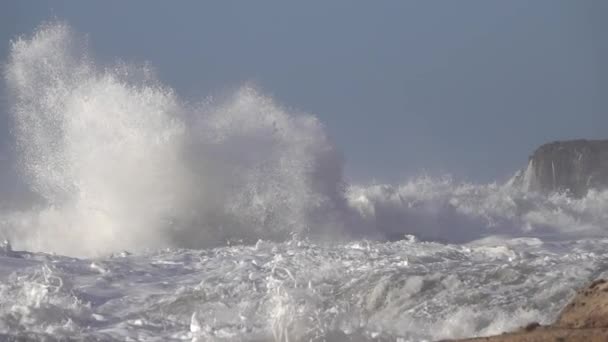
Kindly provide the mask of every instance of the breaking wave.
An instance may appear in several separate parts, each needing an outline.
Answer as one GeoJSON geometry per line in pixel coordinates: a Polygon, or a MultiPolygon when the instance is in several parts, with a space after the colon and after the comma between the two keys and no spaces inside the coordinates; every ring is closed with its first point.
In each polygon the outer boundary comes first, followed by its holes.
{"type": "Polygon", "coordinates": [[[160,83],[149,66],[135,66],[124,63],[103,66],[88,53],[87,41],[61,22],[41,26],[32,37],[18,38],[12,44],[5,75],[10,93],[14,138],[20,176],[37,198],[26,210],[5,210],[0,219],[2,234],[18,248],[36,251],[50,251],[70,255],[98,255],[120,250],[156,249],[166,247],[202,248],[236,242],[252,243],[260,239],[280,241],[296,236],[326,241],[356,237],[400,239],[405,234],[413,234],[423,239],[453,242],[464,242],[500,235],[560,238],[574,235],[603,236],[606,231],[608,193],[592,192],[580,200],[557,194],[548,196],[532,193],[511,184],[482,185],[459,183],[447,177],[438,179],[421,177],[399,185],[348,185],[344,180],[342,159],[316,117],[287,110],[252,86],[244,86],[223,98],[205,98],[194,104],[184,101],[170,88],[160,83]]]}
{"type": "Polygon", "coordinates": [[[558,240],[576,238],[606,236],[608,215],[605,209],[608,204],[608,191],[600,192],[592,190],[583,198],[573,198],[564,193],[544,194],[529,191],[510,182],[503,184],[488,184],[482,185],[456,182],[451,177],[437,178],[421,177],[397,186],[383,184],[368,186],[351,186],[347,194],[349,204],[368,225],[388,236],[400,237],[404,234],[413,234],[422,239],[447,242],[461,243],[494,236],[515,237],[536,237],[545,240],[558,240]]]}
{"type": "Polygon", "coordinates": [[[246,85],[224,100],[206,100],[196,105],[189,105],[179,99],[173,90],[160,84],[149,68],[120,64],[102,68],[88,55],[86,44],[66,24],[52,24],[41,27],[30,40],[21,38],[12,43],[6,76],[14,103],[12,107],[20,170],[28,185],[43,200],[34,210],[14,215],[5,224],[5,232],[21,247],[34,250],[49,250],[71,254],[92,254],[119,249],[156,248],[169,245],[185,247],[204,247],[228,240],[283,239],[291,234],[318,233],[344,202],[341,196],[341,162],[318,120],[307,114],[291,114],[253,88],[246,85]]]}

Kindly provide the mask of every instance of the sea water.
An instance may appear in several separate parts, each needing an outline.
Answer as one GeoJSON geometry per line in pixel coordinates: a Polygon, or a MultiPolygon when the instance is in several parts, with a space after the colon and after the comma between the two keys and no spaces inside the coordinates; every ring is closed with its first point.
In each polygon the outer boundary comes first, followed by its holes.
{"type": "Polygon", "coordinates": [[[14,144],[11,157],[26,200],[4,195],[0,200],[0,234],[5,241],[0,252],[0,334],[38,339],[71,338],[92,340],[193,341],[424,341],[502,333],[534,321],[550,323],[580,285],[607,273],[608,192],[592,191],[578,200],[564,194],[540,195],[512,182],[487,184],[462,183],[449,177],[417,177],[399,184],[350,184],[342,174],[343,160],[317,117],[285,108],[249,84],[221,97],[203,97],[198,101],[184,101],[172,88],[159,82],[150,66],[115,62],[106,65],[95,60],[86,40],[64,23],[47,23],[30,36],[12,40],[5,71],[14,144]]]}

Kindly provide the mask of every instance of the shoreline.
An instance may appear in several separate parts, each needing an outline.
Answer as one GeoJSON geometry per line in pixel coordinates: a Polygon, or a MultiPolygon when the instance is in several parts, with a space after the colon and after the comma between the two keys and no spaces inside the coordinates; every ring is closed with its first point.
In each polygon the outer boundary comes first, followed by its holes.
{"type": "Polygon", "coordinates": [[[604,279],[599,279],[584,287],[579,289],[571,301],[563,308],[555,322],[544,326],[534,322],[513,332],[506,332],[500,335],[460,339],[445,340],[441,342],[558,342],[578,341],[599,342],[608,341],[608,281],[604,279]]]}

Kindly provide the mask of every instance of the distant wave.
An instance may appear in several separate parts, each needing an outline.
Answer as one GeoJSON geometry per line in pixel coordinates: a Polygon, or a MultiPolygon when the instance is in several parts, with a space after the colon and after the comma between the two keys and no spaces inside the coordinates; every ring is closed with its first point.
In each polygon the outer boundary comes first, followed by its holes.
{"type": "Polygon", "coordinates": [[[504,184],[475,184],[455,182],[451,177],[438,178],[420,177],[397,186],[393,185],[351,186],[347,194],[349,207],[354,208],[370,228],[383,232],[384,236],[401,236],[405,233],[415,235],[423,239],[447,242],[463,243],[496,235],[502,235],[510,237],[538,237],[549,240],[604,236],[608,233],[608,192],[590,191],[585,198],[575,199],[559,193],[548,195],[528,191],[523,187],[508,182],[504,184]]]}
{"type": "Polygon", "coordinates": [[[343,162],[318,119],[310,115],[288,111],[253,87],[244,86],[222,100],[204,98],[196,105],[187,104],[171,88],[161,84],[149,67],[118,63],[108,66],[99,65],[89,53],[85,40],[64,23],[52,23],[41,26],[32,37],[18,38],[12,44],[5,75],[10,94],[14,136],[20,175],[29,188],[39,198],[28,211],[5,211],[0,218],[2,234],[18,248],[75,255],[103,254],[119,250],[172,247],[203,248],[239,241],[250,243],[258,239],[283,240],[297,236],[327,241],[364,237],[381,239],[413,234],[430,239],[450,241],[468,241],[494,234],[564,236],[571,234],[604,235],[608,216],[605,211],[608,194],[593,192],[583,199],[574,200],[558,195],[550,197],[529,193],[511,185],[483,185],[459,184],[449,179],[419,178],[403,184],[362,186],[346,184],[342,172],[343,162]]]}

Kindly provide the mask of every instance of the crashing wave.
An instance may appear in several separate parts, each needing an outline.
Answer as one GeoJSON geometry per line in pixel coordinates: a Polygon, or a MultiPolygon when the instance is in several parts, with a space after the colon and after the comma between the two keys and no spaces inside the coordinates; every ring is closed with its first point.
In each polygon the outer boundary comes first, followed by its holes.
{"type": "Polygon", "coordinates": [[[154,249],[166,247],[204,248],[234,243],[254,243],[259,239],[282,241],[297,236],[324,241],[347,240],[352,238],[397,239],[411,233],[423,240],[466,242],[494,235],[529,236],[557,239],[575,236],[606,236],[608,193],[593,190],[577,199],[559,193],[547,195],[532,192],[512,181],[504,185],[459,183],[450,178],[421,177],[399,184],[348,185],[344,179],[342,159],[318,119],[311,115],[289,111],[251,86],[245,86],[222,99],[207,98],[194,105],[184,101],[169,87],[160,83],[149,66],[136,66],[123,64],[101,65],[90,55],[86,42],[65,23],[52,23],[40,27],[32,37],[18,38],[12,44],[5,76],[11,95],[11,109],[20,175],[36,198],[26,210],[5,210],[0,216],[1,235],[19,249],[56,252],[69,255],[96,255],[128,250],[154,249]]]}

